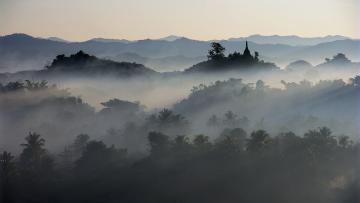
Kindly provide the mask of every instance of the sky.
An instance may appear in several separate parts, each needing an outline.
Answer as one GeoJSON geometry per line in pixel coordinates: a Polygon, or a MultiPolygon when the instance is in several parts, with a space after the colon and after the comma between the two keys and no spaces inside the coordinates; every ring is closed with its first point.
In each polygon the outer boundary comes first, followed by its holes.
{"type": "Polygon", "coordinates": [[[164,37],[170,35],[177,35],[200,40],[225,39],[233,37],[242,37],[254,34],[271,35],[297,35],[307,37],[334,35],[342,35],[354,38],[360,38],[360,0],[0,0],[0,36],[15,33],[24,33],[39,37],[60,37],[67,40],[80,41],[96,37],[133,40],[164,37]]]}

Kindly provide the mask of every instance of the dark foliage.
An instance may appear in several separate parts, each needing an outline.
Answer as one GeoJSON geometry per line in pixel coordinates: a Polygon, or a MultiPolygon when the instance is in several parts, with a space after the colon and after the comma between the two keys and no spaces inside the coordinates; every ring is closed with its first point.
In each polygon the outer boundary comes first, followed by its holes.
{"type": "Polygon", "coordinates": [[[120,63],[109,60],[100,59],[94,56],[87,54],[82,51],[80,51],[75,54],[68,56],[63,55],[59,55],[52,61],[51,65],[47,66],[45,73],[57,73],[62,72],[82,74],[86,75],[90,74],[94,75],[95,74],[99,75],[100,74],[110,75],[122,77],[141,76],[152,76],[158,73],[140,64],[123,62],[120,63]]]}
{"type": "Polygon", "coordinates": [[[283,133],[277,136],[271,136],[264,130],[253,131],[248,138],[247,133],[242,128],[228,129],[224,130],[214,142],[204,135],[198,135],[190,139],[186,136],[177,136],[173,139],[161,132],[150,132],[148,136],[149,146],[149,156],[139,159],[128,157],[125,150],[107,146],[101,141],[89,140],[88,135],[78,135],[70,149],[80,155],[72,161],[74,167],[66,169],[52,164],[55,157],[50,157],[44,147],[45,141],[39,134],[31,133],[26,138],[23,151],[16,162],[11,153],[3,152],[0,156],[2,202],[148,202],[281,202],[292,202],[327,203],[336,202],[353,203],[358,202],[358,182],[353,178],[358,175],[352,171],[357,169],[356,162],[358,155],[358,145],[347,141],[346,137],[334,138],[329,128],[324,127],[309,131],[302,137],[298,136],[291,132],[283,133]]]}
{"type": "Polygon", "coordinates": [[[248,43],[246,41],[246,47],[243,54],[236,52],[229,54],[227,57],[224,55],[225,49],[220,43],[214,42],[211,44],[211,48],[208,53],[208,60],[195,65],[185,70],[185,73],[209,72],[232,71],[248,71],[271,70],[275,70],[279,68],[274,64],[265,62],[259,59],[259,53],[254,51],[254,56],[252,56],[250,51],[248,47],[248,43]]]}
{"type": "MultiPolygon", "coordinates": [[[[249,119],[227,110],[221,116],[213,115],[206,122],[209,129],[223,129],[215,138],[206,134],[190,135],[191,123],[184,116],[169,109],[164,109],[156,113],[126,124],[120,132],[115,129],[109,130],[109,134],[119,139],[116,143],[106,137],[97,136],[99,140],[92,140],[88,134],[80,134],[59,153],[47,151],[48,143],[58,136],[49,137],[45,134],[32,132],[26,137],[20,154],[15,156],[5,151],[0,154],[0,197],[2,202],[28,203],[64,202],[152,202],[156,203],[167,202],[247,202],[251,203],[266,202],[286,203],[290,202],[327,203],[358,203],[359,178],[358,173],[359,143],[346,136],[335,136],[329,128],[323,127],[310,130],[303,134],[285,131],[279,134],[270,132],[258,127],[254,130],[249,130],[249,119]],[[137,147],[142,142],[146,142],[147,152],[138,157],[128,152],[127,146],[137,147]]],[[[7,97],[12,94],[19,96],[29,93],[31,98],[38,93],[46,94],[46,98],[39,98],[39,103],[33,105],[39,109],[52,105],[57,106],[56,115],[61,117],[58,124],[62,127],[71,127],[72,122],[86,118],[83,114],[89,114],[91,118],[102,118],[97,116],[111,116],[117,123],[115,115],[124,113],[129,119],[142,109],[141,104],[114,99],[104,102],[105,110],[100,113],[95,113],[89,110],[82,100],[65,94],[60,94],[56,88],[52,89],[44,82],[38,83],[30,82],[18,83],[3,91],[0,96],[7,97]],[[59,116],[57,112],[68,112],[59,116]],[[48,90],[54,91],[49,96],[48,90]]],[[[260,80],[252,87],[236,79],[215,83],[209,86],[201,85],[194,88],[188,100],[181,103],[200,109],[205,101],[210,105],[218,101],[230,100],[237,96],[261,98],[268,92],[276,94],[291,91],[297,94],[305,89],[310,94],[320,89],[325,91],[324,95],[340,89],[352,93],[358,90],[358,77],[354,77],[348,85],[341,81],[323,82],[314,87],[305,82],[299,83],[284,83],[285,89],[281,91],[269,88],[260,80]]],[[[85,131],[93,124],[87,120],[79,128],[85,131]]],[[[25,99],[18,107],[28,109],[25,99]]],[[[293,103],[297,104],[303,101],[294,100],[293,103]]]]}

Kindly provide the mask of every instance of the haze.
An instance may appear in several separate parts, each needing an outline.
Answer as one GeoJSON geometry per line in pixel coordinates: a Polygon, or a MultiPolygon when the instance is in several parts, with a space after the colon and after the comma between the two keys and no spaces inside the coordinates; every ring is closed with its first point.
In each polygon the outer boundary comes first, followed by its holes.
{"type": "Polygon", "coordinates": [[[58,1],[52,0],[0,0],[0,35],[15,33],[26,33],[40,37],[56,36],[71,40],[86,40],[93,37],[137,39],[156,38],[174,34],[202,40],[221,39],[232,37],[245,36],[256,33],[267,35],[275,34],[282,35],[294,34],[304,36],[344,35],[355,38],[359,37],[359,0],[319,0],[315,1],[307,0],[300,1],[290,0],[269,1],[265,0],[248,1],[240,0],[224,0],[220,1],[212,0],[184,0],[180,1],[168,0],[108,0],[104,1],[88,0],[79,0],[75,1],[67,0],[58,1]]]}
{"type": "Polygon", "coordinates": [[[360,31],[359,0],[177,0],[0,0],[0,203],[112,203],[116,202],[137,203],[238,203],[360,203],[360,31]]]}

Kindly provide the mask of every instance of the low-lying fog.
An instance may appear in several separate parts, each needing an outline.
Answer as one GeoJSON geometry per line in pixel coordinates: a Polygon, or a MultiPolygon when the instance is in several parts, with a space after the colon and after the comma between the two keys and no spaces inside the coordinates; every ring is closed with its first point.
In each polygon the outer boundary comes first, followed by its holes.
{"type": "Polygon", "coordinates": [[[285,131],[292,131],[301,134],[312,128],[329,125],[336,134],[346,134],[354,138],[359,131],[356,124],[359,113],[353,110],[359,100],[357,86],[352,89],[348,87],[350,78],[354,78],[359,73],[357,68],[345,70],[340,67],[325,71],[306,70],[290,71],[278,70],[269,72],[247,73],[230,72],[226,73],[202,74],[169,73],[160,77],[124,79],[109,77],[65,77],[48,79],[49,85],[56,84],[58,89],[48,89],[42,94],[29,91],[22,93],[3,93],[0,100],[2,109],[0,117],[1,131],[1,148],[17,149],[23,138],[30,131],[36,131],[48,139],[47,144],[51,149],[60,150],[76,136],[81,133],[86,133],[95,138],[107,140],[108,143],[130,148],[130,153],[139,150],[145,153],[147,130],[143,130],[142,135],[137,140],[115,139],[109,138],[109,130],[115,130],[121,138],[129,123],[135,123],[138,128],[146,124],[148,117],[166,108],[182,115],[190,124],[190,128],[174,130],[173,134],[205,134],[212,136],[227,127],[242,127],[249,131],[260,129],[265,129],[275,134],[285,131]],[[207,122],[215,114],[220,121],[228,111],[233,111],[238,122],[244,118],[249,120],[247,126],[236,125],[230,126],[220,126],[215,130],[208,127],[207,122]],[[140,103],[141,108],[131,113],[101,104],[115,98],[121,100],[140,103]],[[80,103],[72,101],[70,97],[78,97],[82,99],[80,103]],[[251,94],[247,96],[242,93],[249,88],[251,94]],[[259,88],[259,80],[263,81],[263,90],[259,88]],[[231,81],[230,78],[243,79],[231,81]],[[54,101],[48,98],[56,98],[54,101]],[[220,83],[215,81],[225,81],[220,83]]]}
{"type": "Polygon", "coordinates": [[[190,75],[184,76],[180,74],[167,77],[152,79],[147,78],[145,79],[141,78],[127,79],[111,78],[111,77],[91,79],[91,78],[64,78],[52,80],[48,82],[55,84],[60,88],[67,89],[71,92],[73,96],[78,96],[98,110],[104,107],[99,103],[115,98],[130,101],[137,101],[146,106],[146,110],[150,111],[154,109],[165,108],[170,108],[176,103],[184,99],[190,94],[193,87],[202,84],[209,85],[217,81],[227,80],[230,78],[242,79],[244,83],[250,83],[254,84],[259,80],[264,81],[267,86],[275,88],[285,88],[281,81],[292,82],[299,82],[305,80],[315,84],[322,80],[336,80],[341,79],[347,82],[352,77],[360,73],[359,70],[343,71],[330,71],[323,73],[306,71],[292,72],[282,70],[271,73],[242,73],[234,72],[219,74],[199,74],[191,76],[190,75]]]}

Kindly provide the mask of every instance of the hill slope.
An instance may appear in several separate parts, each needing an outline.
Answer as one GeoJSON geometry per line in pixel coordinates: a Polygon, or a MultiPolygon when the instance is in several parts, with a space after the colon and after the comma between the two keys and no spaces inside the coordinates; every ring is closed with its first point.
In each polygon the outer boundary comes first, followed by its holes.
{"type": "Polygon", "coordinates": [[[95,77],[100,76],[108,76],[121,78],[140,77],[149,77],[159,75],[159,73],[141,64],[122,62],[116,62],[109,60],[100,59],[94,56],[87,54],[82,51],[80,51],[75,54],[69,56],[59,55],[54,59],[50,65],[46,66],[46,68],[41,70],[23,71],[18,72],[11,74],[0,74],[0,79],[7,80],[16,80],[20,79],[22,80],[30,78],[47,79],[50,77],[65,76],[95,77]]]}
{"type": "MultiPolygon", "coordinates": [[[[172,71],[179,63],[169,64],[168,58],[176,56],[184,56],[180,65],[184,68],[184,64],[188,64],[194,61],[194,58],[204,57],[210,45],[211,41],[201,41],[184,38],[178,38],[172,41],[158,40],[142,40],[130,42],[124,42],[117,40],[91,40],[83,42],[63,42],[45,39],[36,38],[23,34],[14,34],[0,37],[0,62],[1,72],[8,71],[13,72],[23,70],[40,69],[50,62],[56,55],[63,54],[71,54],[79,50],[83,50],[87,53],[103,58],[114,58],[125,53],[132,53],[147,58],[156,60],[156,63],[150,63],[146,65],[160,66],[162,71],[167,71],[162,68],[170,64],[172,71]]],[[[358,61],[360,56],[360,50],[358,49],[360,42],[356,40],[347,39],[323,43],[313,46],[293,46],[285,44],[264,44],[249,42],[249,46],[261,53],[260,58],[281,65],[285,65],[293,61],[302,59],[310,62],[316,64],[326,56],[331,56],[340,52],[346,54],[352,61],[358,61]]],[[[219,42],[227,49],[226,54],[236,51],[242,50],[245,46],[245,41],[240,41],[224,40],[219,42]]],[[[140,63],[143,61],[136,61],[135,62],[140,63]]]]}

